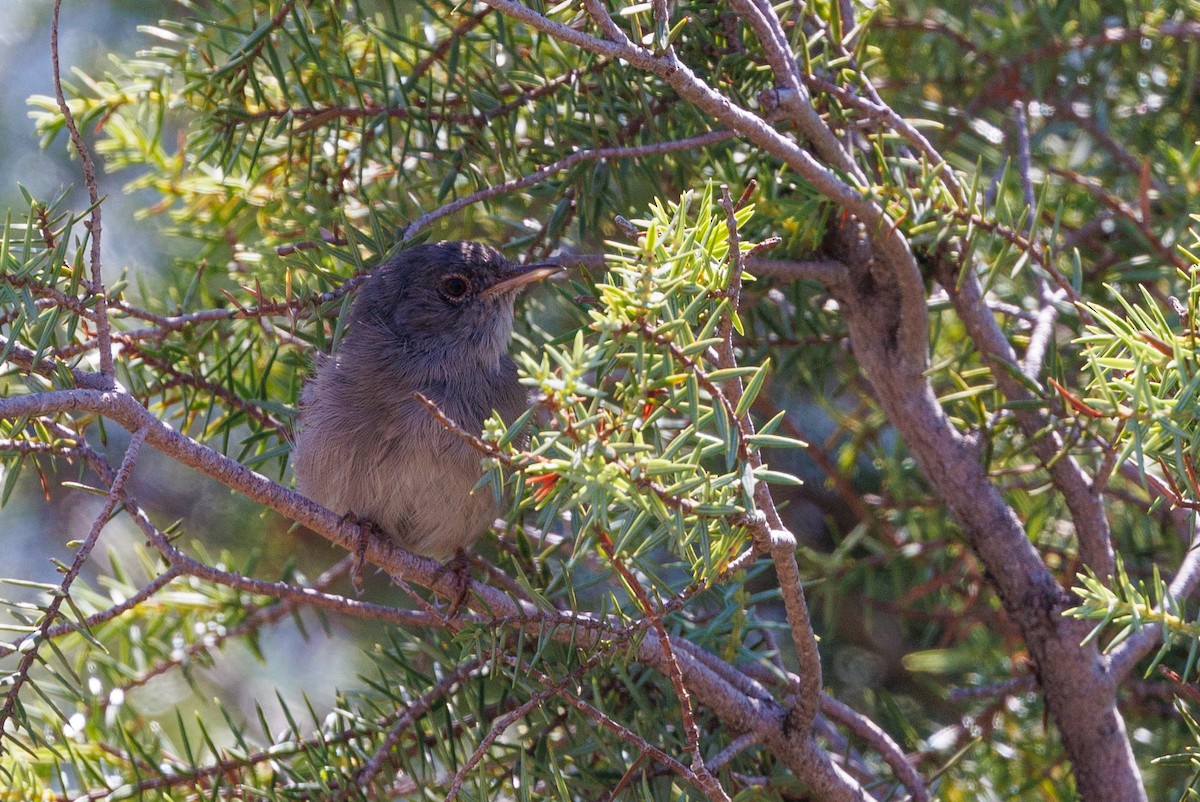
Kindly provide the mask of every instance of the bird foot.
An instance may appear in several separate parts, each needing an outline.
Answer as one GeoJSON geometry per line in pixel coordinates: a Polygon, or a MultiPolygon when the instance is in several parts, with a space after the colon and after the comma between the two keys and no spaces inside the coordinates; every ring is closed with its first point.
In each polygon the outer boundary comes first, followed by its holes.
{"type": "Polygon", "coordinates": [[[369,519],[361,517],[352,512],[348,512],[342,516],[345,522],[359,526],[360,530],[350,573],[351,581],[357,595],[361,596],[364,592],[363,574],[364,570],[366,553],[372,532],[376,527],[375,523],[369,519]]]}
{"type": "Polygon", "coordinates": [[[467,597],[471,578],[470,568],[471,559],[464,549],[460,548],[453,557],[442,565],[435,573],[433,579],[433,584],[437,584],[442,577],[450,575],[455,588],[455,592],[447,612],[447,618],[455,618],[467,597]]]}

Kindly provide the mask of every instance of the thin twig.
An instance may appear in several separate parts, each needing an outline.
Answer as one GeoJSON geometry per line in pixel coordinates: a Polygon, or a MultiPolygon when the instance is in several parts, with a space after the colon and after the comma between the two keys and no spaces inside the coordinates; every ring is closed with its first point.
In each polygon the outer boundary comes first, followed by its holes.
{"type": "MultiPolygon", "coordinates": [[[[616,721],[599,709],[583,700],[564,686],[557,689],[556,694],[597,723],[638,748],[640,752],[651,757],[701,789],[706,790],[690,767],[684,765],[661,749],[652,745],[643,737],[616,721]]],[[[551,679],[540,671],[530,669],[530,674],[544,684],[550,683],[551,679]]],[[[727,798],[722,789],[720,798],[727,798]]]]}
{"type": "Polygon", "coordinates": [[[1017,100],[1012,105],[1014,124],[1017,132],[1018,154],[1018,172],[1020,176],[1026,210],[1026,234],[1032,242],[1036,242],[1036,222],[1035,217],[1036,199],[1032,179],[1032,164],[1031,147],[1028,126],[1028,112],[1024,102],[1017,100]]]}
{"type": "MultiPolygon", "coordinates": [[[[789,711],[789,728],[808,739],[816,718],[822,681],[820,657],[795,556],[796,538],[785,526],[776,508],[768,484],[760,481],[755,486],[753,495],[757,509],[757,513],[746,516],[746,523],[758,548],[769,553],[774,564],[799,663],[801,679],[795,698],[794,718],[789,711]]],[[[733,203],[727,189],[723,186],[721,205],[725,212],[730,241],[730,281],[740,281],[741,271],[735,267],[742,260],[733,203]]],[[[725,370],[737,366],[732,339],[732,310],[719,324],[718,331],[721,341],[717,348],[717,366],[725,370]]],[[[736,408],[743,394],[742,381],[736,377],[725,382],[723,389],[729,403],[736,408]]],[[[739,430],[741,444],[754,434],[754,427],[748,412],[740,416],[732,416],[739,430]]],[[[761,466],[761,459],[756,452],[746,451],[743,456],[751,472],[761,466]]],[[[740,294],[740,287],[731,284],[726,293],[735,300],[740,294]]]]}
{"type": "Polygon", "coordinates": [[[781,106],[802,132],[813,144],[821,158],[855,180],[857,186],[867,186],[867,179],[863,172],[813,107],[807,90],[802,81],[796,57],[791,50],[777,14],[767,0],[732,0],[731,6],[754,31],[774,75],[776,83],[785,90],[777,93],[781,106]]]}
{"type": "MultiPolygon", "coordinates": [[[[198,654],[214,650],[227,640],[242,637],[278,621],[302,607],[311,603],[308,597],[288,592],[287,597],[254,610],[236,626],[195,641],[182,650],[173,650],[171,656],[139,672],[137,676],[123,682],[117,687],[126,692],[145,685],[152,679],[190,661],[198,654]]],[[[353,555],[348,555],[315,579],[309,587],[315,590],[322,591],[339,578],[347,573],[353,561],[353,555]]],[[[172,563],[168,571],[174,575],[187,575],[186,567],[179,563],[172,563]]]]}
{"type": "Polygon", "coordinates": [[[448,203],[422,215],[408,225],[404,231],[404,240],[410,240],[419,232],[438,220],[479,202],[539,184],[555,174],[587,161],[643,158],[648,156],[701,148],[734,138],[736,134],[730,131],[719,130],[681,140],[648,143],[644,145],[600,148],[579,151],[542,167],[530,174],[482,189],[448,203]]]}
{"type": "MultiPolygon", "coordinates": [[[[1058,302],[1067,294],[1061,289],[1052,293],[1043,274],[1035,272],[1034,279],[1041,305],[1021,366],[1024,375],[1035,382],[1040,374],[1054,331],[1058,316],[1058,302]]],[[[1018,100],[1013,102],[1012,107],[1017,143],[1017,162],[1026,210],[1026,236],[1035,249],[1040,251],[1036,214],[1036,196],[1032,176],[1032,154],[1028,121],[1028,109],[1024,102],[1018,100]]]]}
{"type": "Polygon", "coordinates": [[[465,782],[467,774],[483,759],[492,743],[511,725],[553,696],[567,698],[596,721],[639,745],[647,753],[698,787],[703,787],[701,778],[693,769],[685,766],[661,750],[651,746],[641,738],[567,691],[568,687],[578,683],[608,655],[650,627],[650,620],[646,619],[627,629],[593,651],[589,658],[557,682],[508,655],[501,658],[516,670],[524,670],[543,684],[543,689],[535,693],[525,702],[491,721],[488,731],[471,755],[456,772],[448,788],[445,802],[453,802],[465,782]]]}
{"type": "MultiPolygon", "coordinates": [[[[1023,434],[1030,439],[1033,452],[1047,469],[1055,486],[1061,492],[1075,523],[1081,558],[1102,577],[1112,575],[1115,565],[1109,527],[1102,499],[1073,455],[1062,455],[1065,441],[1057,431],[1047,429],[1049,421],[1042,411],[1018,406],[1013,413],[1023,434]]],[[[950,275],[943,264],[938,279],[947,292],[970,337],[987,363],[1000,390],[1012,401],[1032,401],[1038,397],[1015,377],[1012,372],[1021,370],[1015,350],[1001,331],[994,317],[983,302],[982,290],[972,269],[965,269],[961,277],[950,275]]]]}
{"type": "Polygon", "coordinates": [[[708,794],[711,799],[730,800],[717,779],[706,766],[699,745],[699,730],[695,720],[692,702],[684,677],[661,616],[642,585],[616,553],[615,546],[606,532],[601,531],[597,534],[604,552],[642,608],[659,637],[668,670],[668,674],[680,703],[689,753],[691,757],[691,769],[695,773],[698,786],[708,794]]]}
{"type": "MultiPolygon", "coordinates": [[[[142,445],[146,442],[148,430],[144,427],[135,431],[118,470],[112,478],[105,503],[94,521],[90,531],[79,548],[71,565],[49,603],[45,607],[37,632],[28,636],[15,649],[23,654],[17,668],[8,678],[8,688],[3,706],[0,710],[0,733],[5,732],[5,727],[16,711],[18,695],[21,689],[28,680],[31,667],[38,658],[40,646],[47,640],[48,634],[58,615],[61,605],[69,598],[70,588],[90,555],[102,530],[112,515],[135,465],[142,445]]],[[[0,738],[0,755],[4,750],[4,743],[0,738]]]]}
{"type": "Polygon", "coordinates": [[[354,784],[348,786],[336,796],[335,800],[345,800],[367,788],[382,769],[384,764],[407,730],[439,700],[449,695],[454,686],[461,684],[494,659],[493,655],[470,660],[457,666],[426,692],[404,706],[403,712],[376,749],[374,754],[356,775],[354,784]]]}
{"type": "MultiPolygon", "coordinates": [[[[230,410],[237,410],[260,425],[273,430],[281,437],[286,438],[290,435],[289,427],[264,410],[253,401],[244,399],[230,390],[203,377],[183,372],[170,363],[141,349],[135,341],[126,341],[122,334],[117,334],[116,339],[121,342],[130,357],[139,359],[163,375],[171,378],[175,384],[183,384],[222,400],[230,410]]],[[[158,388],[165,393],[166,385],[158,388]]]]}
{"type": "Polygon", "coordinates": [[[55,0],[52,14],[51,31],[51,49],[53,81],[57,102],[73,145],[82,162],[85,184],[88,190],[90,209],[88,226],[90,237],[90,265],[91,279],[89,291],[95,299],[94,321],[97,329],[100,374],[109,380],[110,386],[114,376],[114,370],[111,337],[111,326],[107,312],[108,301],[103,283],[101,253],[101,201],[96,176],[96,168],[89,151],[84,142],[64,96],[61,79],[58,41],[61,0],[55,0]]]}
{"type": "Polygon", "coordinates": [[[843,703],[826,694],[821,695],[821,712],[830,718],[841,723],[875,750],[894,771],[898,780],[907,788],[914,802],[928,802],[930,796],[924,782],[899,745],[881,728],[871,720],[843,703]]]}
{"type": "MultiPolygon", "coordinates": [[[[169,566],[164,572],[150,581],[136,592],[120,602],[77,621],[69,621],[49,628],[44,635],[47,640],[51,640],[82,631],[88,631],[101,624],[118,617],[135,608],[152,597],[184,573],[178,566],[169,566]]],[[[0,657],[5,657],[15,652],[17,647],[0,646],[0,657]]]]}
{"type": "Polygon", "coordinates": [[[1035,676],[1028,674],[997,682],[978,686],[967,686],[951,688],[948,692],[948,698],[955,702],[962,702],[983,699],[992,699],[1011,695],[1031,692],[1037,688],[1037,680],[1035,676]]]}
{"type": "Polygon", "coordinates": [[[1095,179],[1065,168],[1051,167],[1047,171],[1081,188],[1096,199],[1116,215],[1129,223],[1153,250],[1156,256],[1177,270],[1187,272],[1191,267],[1190,262],[1174,247],[1164,242],[1162,237],[1153,229],[1152,221],[1146,218],[1142,211],[1111,192],[1095,179]]]}
{"type": "Polygon", "coordinates": [[[714,771],[718,770],[733,759],[739,754],[760,741],[760,736],[755,733],[744,733],[738,736],[708,762],[710,769],[714,771]]]}
{"type": "MultiPolygon", "coordinates": [[[[1113,648],[1106,658],[1113,674],[1119,679],[1123,679],[1131,672],[1135,665],[1161,643],[1164,627],[1144,625],[1113,648]]],[[[1168,585],[1163,603],[1154,607],[1158,613],[1167,608],[1171,601],[1187,599],[1200,587],[1200,546],[1193,541],[1174,577],[1168,585]]]]}

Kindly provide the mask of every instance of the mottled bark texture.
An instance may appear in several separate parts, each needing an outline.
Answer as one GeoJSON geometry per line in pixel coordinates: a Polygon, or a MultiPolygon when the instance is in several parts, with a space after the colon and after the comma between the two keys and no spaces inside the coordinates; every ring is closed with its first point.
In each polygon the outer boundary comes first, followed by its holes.
{"type": "Polygon", "coordinates": [[[928,352],[905,351],[898,333],[905,326],[926,325],[927,309],[906,307],[887,266],[872,257],[872,249],[859,232],[848,227],[835,235],[851,273],[849,279],[831,288],[848,323],[853,353],[889,420],[903,438],[919,468],[961,528],[975,554],[982,561],[1007,614],[1018,627],[1026,643],[1047,706],[1073,767],[1081,800],[1123,802],[1147,799],[1116,701],[1117,684],[1107,660],[1093,643],[1081,645],[1091,626],[1061,614],[1074,604],[1071,597],[1054,578],[1033,546],[1022,523],[987,475],[978,446],[954,426],[940,405],[924,372],[929,368],[928,352]]]}

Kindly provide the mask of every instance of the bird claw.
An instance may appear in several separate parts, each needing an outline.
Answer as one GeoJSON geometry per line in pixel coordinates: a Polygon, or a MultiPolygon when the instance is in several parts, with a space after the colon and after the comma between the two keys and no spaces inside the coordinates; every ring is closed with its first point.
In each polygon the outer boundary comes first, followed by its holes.
{"type": "Polygon", "coordinates": [[[471,559],[461,547],[452,558],[438,568],[433,577],[433,584],[437,584],[440,579],[447,575],[452,575],[455,588],[455,592],[447,612],[448,619],[456,617],[468,595],[471,578],[470,570],[471,559]]]}
{"type": "Polygon", "coordinates": [[[345,522],[359,526],[359,533],[358,540],[354,554],[354,561],[351,567],[350,574],[351,581],[357,595],[361,596],[364,592],[364,586],[363,577],[366,553],[372,532],[375,526],[374,522],[369,519],[360,517],[351,511],[342,516],[345,522]]]}

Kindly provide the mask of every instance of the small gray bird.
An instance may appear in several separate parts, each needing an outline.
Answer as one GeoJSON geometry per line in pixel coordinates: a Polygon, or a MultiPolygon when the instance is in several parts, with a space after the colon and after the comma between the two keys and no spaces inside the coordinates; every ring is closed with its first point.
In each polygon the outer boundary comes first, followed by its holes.
{"type": "Polygon", "coordinates": [[[350,312],[348,331],[331,357],[318,357],[315,376],[306,384],[301,403],[301,425],[293,459],[300,491],[335,512],[373,522],[403,548],[441,560],[470,546],[491,524],[498,513],[492,492],[471,492],[482,474],[480,453],[441,424],[413,393],[422,393],[465,430],[477,435],[494,410],[510,424],[529,407],[508,349],[513,324],[515,299],[523,288],[560,270],[550,265],[518,266],[489,246],[473,242],[439,242],[402,251],[375,270],[358,291],[350,312]]]}

